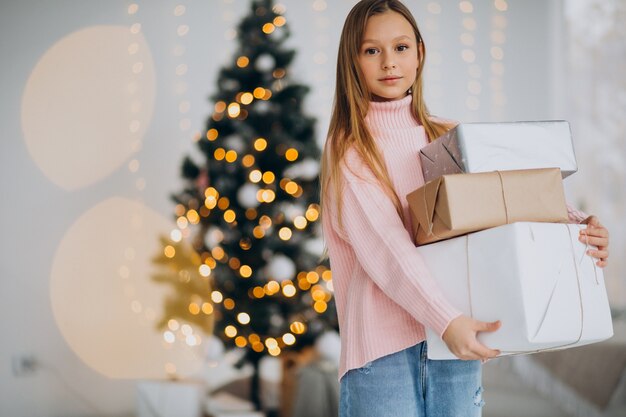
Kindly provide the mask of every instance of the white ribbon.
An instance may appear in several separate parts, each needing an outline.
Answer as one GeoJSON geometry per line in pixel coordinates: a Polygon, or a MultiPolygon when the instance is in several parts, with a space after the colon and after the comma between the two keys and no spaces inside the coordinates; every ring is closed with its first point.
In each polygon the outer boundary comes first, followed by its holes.
{"type": "MultiPolygon", "coordinates": [[[[551,347],[525,351],[501,351],[501,353],[512,356],[515,355],[528,354],[560,350],[569,346],[576,345],[582,339],[584,320],[584,316],[582,295],[580,274],[578,267],[578,263],[576,259],[575,254],[573,239],[570,229],[566,223],[565,226],[568,232],[571,248],[571,252],[576,274],[580,308],[580,320],[581,324],[579,334],[577,338],[574,342],[564,344],[551,347]]],[[[473,318],[473,309],[471,293],[471,287],[469,245],[469,234],[466,235],[467,279],[468,293],[470,312],[470,317],[473,318]]],[[[596,285],[599,285],[596,266],[595,262],[592,261],[593,265],[596,285]]],[[[585,255],[589,247],[587,242],[585,242],[586,249],[585,255]]],[[[584,261],[582,257],[580,262],[584,261]]]]}

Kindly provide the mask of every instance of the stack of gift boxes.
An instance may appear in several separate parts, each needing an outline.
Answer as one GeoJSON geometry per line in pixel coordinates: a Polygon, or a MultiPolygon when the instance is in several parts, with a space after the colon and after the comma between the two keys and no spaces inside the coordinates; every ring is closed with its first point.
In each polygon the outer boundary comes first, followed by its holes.
{"type": "MultiPolygon", "coordinates": [[[[500,349],[503,355],[567,348],[597,342],[611,337],[613,332],[608,300],[602,271],[586,252],[590,248],[578,240],[581,224],[569,224],[562,179],[577,170],[569,124],[564,121],[489,123],[460,124],[421,150],[420,158],[426,184],[407,195],[413,226],[413,237],[425,262],[447,299],[465,315],[484,321],[502,320],[502,327],[494,333],[479,333],[478,339],[488,347],[500,349]]],[[[427,329],[428,355],[430,359],[455,359],[437,333],[427,329]]]]}

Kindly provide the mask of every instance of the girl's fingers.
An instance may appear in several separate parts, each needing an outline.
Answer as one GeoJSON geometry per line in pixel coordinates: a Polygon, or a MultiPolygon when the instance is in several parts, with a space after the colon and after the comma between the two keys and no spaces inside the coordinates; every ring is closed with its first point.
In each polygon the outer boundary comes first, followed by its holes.
{"type": "Polygon", "coordinates": [[[584,236],[580,236],[579,239],[582,243],[586,243],[597,247],[604,247],[608,246],[609,243],[608,238],[604,237],[584,236]]]}
{"type": "Polygon", "coordinates": [[[598,267],[603,268],[607,266],[608,262],[608,261],[606,258],[605,260],[597,261],[596,264],[598,267]]]}
{"type": "Polygon", "coordinates": [[[480,359],[493,358],[497,356],[500,352],[497,350],[488,348],[485,346],[479,343],[478,343],[472,348],[473,354],[477,356],[476,359],[480,359]]]}
{"type": "Polygon", "coordinates": [[[597,227],[600,226],[599,220],[598,219],[595,215],[591,215],[581,223],[597,227]]]}
{"type": "Polygon", "coordinates": [[[607,250],[588,250],[587,253],[588,255],[598,259],[601,260],[605,260],[607,259],[609,255],[609,251],[607,250]]]}
{"type": "Polygon", "coordinates": [[[475,327],[474,327],[477,331],[481,332],[482,331],[491,332],[495,331],[499,329],[501,324],[499,320],[498,321],[490,322],[484,322],[476,320],[474,322],[475,327]]]}
{"type": "Polygon", "coordinates": [[[582,236],[586,236],[586,235],[590,236],[603,237],[608,238],[609,234],[608,229],[604,228],[596,228],[590,227],[588,228],[580,231],[580,235],[582,236]]]}

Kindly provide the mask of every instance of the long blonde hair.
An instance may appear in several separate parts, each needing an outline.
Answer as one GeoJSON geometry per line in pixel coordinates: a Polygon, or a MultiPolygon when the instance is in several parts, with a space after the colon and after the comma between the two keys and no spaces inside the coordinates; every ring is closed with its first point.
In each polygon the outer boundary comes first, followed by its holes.
{"type": "Polygon", "coordinates": [[[411,88],[413,117],[423,125],[429,142],[446,132],[451,126],[431,120],[430,115],[423,99],[422,76],[426,53],[424,43],[414,18],[406,6],[398,0],[361,0],[352,8],[345,21],[341,35],[338,52],[335,94],[330,124],[322,156],[320,174],[320,198],[323,216],[326,211],[327,206],[332,199],[327,194],[332,187],[339,222],[341,226],[341,201],[342,185],[340,175],[340,166],[348,149],[352,147],[357,152],[379,181],[385,193],[391,198],[400,217],[405,220],[400,200],[393,188],[383,157],[365,123],[365,119],[372,96],[367,87],[358,59],[366,24],[370,17],[390,11],[399,13],[411,24],[418,44],[418,57],[419,63],[416,78],[411,88]]]}

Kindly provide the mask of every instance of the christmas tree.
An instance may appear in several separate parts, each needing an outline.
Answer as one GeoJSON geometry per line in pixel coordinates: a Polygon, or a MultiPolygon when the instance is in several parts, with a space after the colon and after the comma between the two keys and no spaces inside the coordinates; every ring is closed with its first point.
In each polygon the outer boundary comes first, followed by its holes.
{"type": "MultiPolygon", "coordinates": [[[[190,237],[199,257],[200,278],[206,277],[207,286],[204,292],[193,290],[196,300],[192,302],[190,292],[180,287],[187,286],[174,273],[159,280],[174,285],[181,299],[168,302],[181,308],[168,311],[181,319],[197,323],[199,314],[215,318],[215,332],[226,344],[246,349],[246,358],[254,364],[265,354],[276,356],[298,344],[298,340],[337,326],[332,294],[331,273],[327,265],[319,261],[322,249],[319,233],[318,175],[320,151],[315,140],[314,119],[304,114],[302,107],[308,88],[291,80],[289,69],[296,53],[283,45],[289,34],[283,11],[270,0],[256,0],[238,27],[238,49],[232,64],[221,69],[217,82],[218,90],[211,98],[215,110],[208,120],[205,133],[197,143],[205,161],[197,162],[186,156],[182,168],[186,188],[174,196],[178,228],[190,237]]],[[[253,380],[253,396],[258,382],[253,380]]]]}

